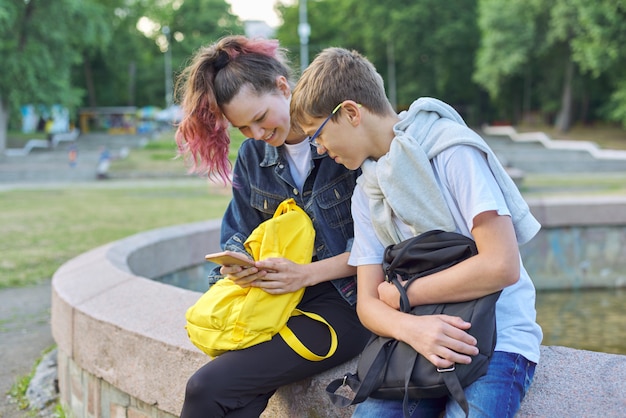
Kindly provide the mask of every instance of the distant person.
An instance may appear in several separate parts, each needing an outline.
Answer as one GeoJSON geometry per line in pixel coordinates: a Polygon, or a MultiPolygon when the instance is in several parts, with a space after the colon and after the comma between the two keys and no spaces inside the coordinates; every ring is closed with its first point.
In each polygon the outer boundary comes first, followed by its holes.
{"type": "MultiPolygon", "coordinates": [[[[245,252],[244,241],[259,224],[272,217],[281,201],[291,197],[312,219],[316,233],[314,260],[308,264],[296,264],[285,258],[272,258],[255,262],[255,267],[224,266],[210,277],[210,281],[231,280],[243,287],[254,286],[273,294],[282,294],[306,288],[298,309],[319,314],[333,326],[338,338],[337,350],[330,358],[320,361],[307,361],[287,345],[279,334],[270,340],[242,350],[230,351],[211,360],[191,376],[188,380],[181,418],[257,417],[264,411],[270,398],[279,387],[310,377],[350,360],[361,352],[371,334],[358,321],[354,306],[356,299],[355,268],[346,265],[353,237],[353,222],[350,213],[350,200],[358,172],[348,170],[327,156],[317,155],[302,132],[292,129],[289,114],[291,91],[290,70],[277,41],[230,36],[199,49],[183,73],[180,86],[184,117],[175,136],[183,153],[188,156],[198,172],[216,174],[227,180],[230,173],[229,152],[229,123],[249,138],[240,147],[233,173],[232,199],[222,220],[220,245],[224,249],[245,252]]],[[[289,328],[315,352],[327,352],[330,342],[328,328],[304,315],[289,318],[289,328]]]]}
{"type": "Polygon", "coordinates": [[[37,126],[36,129],[37,132],[45,132],[46,124],[46,119],[40,116],[38,120],[37,126]]]}
{"type": "MultiPolygon", "coordinates": [[[[407,110],[397,115],[386,97],[382,78],[371,63],[357,52],[338,48],[328,48],[320,53],[303,73],[294,90],[291,105],[293,123],[299,125],[317,144],[318,150],[352,170],[363,168],[351,201],[356,235],[348,263],[357,267],[358,298],[357,311],[361,322],[375,334],[406,342],[438,368],[448,368],[456,363],[468,364],[478,352],[475,338],[466,332],[472,325],[459,318],[446,315],[417,316],[400,311],[400,293],[394,285],[385,281],[382,265],[384,248],[433,229],[440,229],[465,235],[476,242],[478,254],[452,267],[417,280],[407,289],[411,306],[468,301],[502,290],[496,306],[497,343],[486,374],[464,389],[472,417],[514,417],[532,381],[539,357],[542,332],[536,321],[535,288],[522,263],[518,246],[527,242],[541,229],[515,185],[483,139],[470,129],[451,106],[432,98],[419,98],[407,110]]],[[[409,405],[412,417],[434,416],[464,417],[465,413],[454,399],[445,397],[433,399],[412,399],[409,405]]],[[[369,398],[356,407],[353,417],[402,417],[403,400],[369,398]]]]}
{"type": "Polygon", "coordinates": [[[70,168],[72,168],[76,167],[77,163],[78,153],[78,147],[73,143],[69,146],[68,151],[68,161],[70,168]]]}
{"type": "Polygon", "coordinates": [[[111,155],[109,151],[106,147],[101,147],[98,161],[96,170],[98,179],[105,179],[109,178],[108,173],[111,161],[111,155]]]}
{"type": "Polygon", "coordinates": [[[52,119],[48,118],[45,123],[44,128],[47,140],[48,140],[48,144],[49,148],[53,147],[53,132],[54,123],[52,119]]]}

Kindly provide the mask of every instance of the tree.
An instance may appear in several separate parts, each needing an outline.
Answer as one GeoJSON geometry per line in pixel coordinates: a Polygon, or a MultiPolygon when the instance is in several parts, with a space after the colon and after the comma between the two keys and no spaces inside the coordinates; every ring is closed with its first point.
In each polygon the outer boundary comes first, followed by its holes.
{"type": "Polygon", "coordinates": [[[162,41],[161,24],[151,20],[148,16],[159,15],[168,9],[171,13],[171,2],[164,3],[151,0],[138,1],[118,0],[100,0],[109,2],[107,12],[111,35],[111,41],[97,47],[84,50],[80,64],[74,67],[73,80],[75,85],[82,86],[88,92],[81,105],[86,106],[131,106],[162,105],[164,98],[164,75],[163,54],[157,42],[162,41]],[[149,24],[141,27],[140,22],[146,22],[149,24]]]}
{"type": "Polygon", "coordinates": [[[563,132],[567,131],[576,120],[586,120],[590,111],[602,108],[601,103],[611,102],[611,110],[605,109],[604,116],[621,120],[626,124],[626,92],[620,95],[620,86],[626,85],[626,76],[623,71],[626,60],[626,52],[622,46],[626,41],[626,0],[603,0],[591,2],[587,0],[479,0],[479,21],[482,34],[474,79],[488,90],[492,100],[516,120],[533,109],[539,109],[556,128],[563,132]]]}
{"type": "MultiPolygon", "coordinates": [[[[443,8],[438,0],[415,0],[400,2],[392,0],[345,0],[341,2],[326,0],[313,1],[308,0],[308,20],[311,26],[309,49],[311,57],[327,46],[338,46],[357,50],[365,55],[372,61],[387,83],[387,93],[391,101],[397,103],[398,108],[403,109],[419,96],[433,96],[443,99],[468,112],[473,108],[478,108],[482,92],[471,79],[474,53],[478,46],[480,32],[476,24],[476,1],[450,0],[443,8]]],[[[282,44],[291,51],[292,62],[299,62],[297,27],[298,23],[298,5],[279,5],[284,24],[276,33],[282,44]]]]}
{"type": "Polygon", "coordinates": [[[173,35],[173,59],[175,68],[181,68],[187,59],[199,48],[215,41],[219,38],[227,35],[244,33],[243,26],[238,17],[230,13],[230,5],[223,0],[185,0],[181,7],[173,11],[170,18],[162,21],[165,24],[169,25],[173,35]]]}
{"type": "MultiPolygon", "coordinates": [[[[225,35],[244,34],[244,28],[239,18],[230,12],[230,5],[224,0],[186,0],[182,3],[174,1],[168,7],[154,8],[148,16],[152,20],[157,24],[158,32],[148,36],[158,47],[158,62],[163,62],[163,53],[166,48],[170,48],[172,59],[172,67],[174,80],[194,53],[200,48],[214,42],[225,35]],[[162,32],[164,26],[168,27],[171,34],[168,44],[162,32]]],[[[164,82],[149,87],[153,90],[159,92],[161,98],[165,96],[164,82]]]]}
{"type": "Polygon", "coordinates": [[[535,73],[533,65],[535,56],[541,53],[544,43],[539,39],[540,29],[540,16],[542,12],[542,0],[479,0],[478,13],[478,25],[482,35],[476,57],[476,69],[472,78],[488,91],[492,100],[496,102],[501,111],[500,118],[515,110],[510,108],[510,97],[521,97],[516,102],[522,102],[525,113],[531,110],[531,87],[535,73]]]}
{"type": "Polygon", "coordinates": [[[195,49],[226,34],[243,33],[243,28],[237,17],[229,13],[229,5],[223,0],[141,0],[57,0],[53,2],[45,0],[0,0],[0,114],[0,152],[6,148],[6,137],[9,121],[17,122],[20,106],[29,103],[45,105],[60,104],[73,111],[81,105],[137,105],[160,104],[165,96],[163,56],[164,38],[161,29],[168,24],[172,32],[171,45],[174,70],[180,68],[195,49]],[[150,18],[155,25],[153,32],[145,34],[136,27],[141,18],[150,18]]]}
{"type": "Polygon", "coordinates": [[[610,86],[610,96],[607,105],[603,105],[600,110],[606,117],[621,122],[626,128],[626,74],[624,70],[626,66],[626,51],[623,47],[626,42],[626,0],[600,0],[592,2],[581,0],[557,0],[551,14],[556,38],[569,40],[572,53],[572,59],[584,73],[588,74],[590,78],[596,79],[605,78],[610,86]],[[573,16],[569,19],[563,19],[563,16],[573,16]]]}
{"type": "Polygon", "coordinates": [[[107,17],[107,39],[103,42],[98,42],[89,48],[84,48],[81,52],[81,60],[73,69],[72,81],[73,85],[80,86],[87,92],[80,105],[93,107],[97,106],[134,105],[136,100],[136,92],[137,62],[142,60],[149,52],[150,43],[142,40],[141,32],[137,28],[137,22],[149,5],[146,1],[134,2],[124,0],[98,0],[101,4],[107,17]]]}
{"type": "MultiPolygon", "coordinates": [[[[230,13],[228,4],[223,0],[187,0],[183,1],[163,0],[145,0],[140,2],[123,1],[124,5],[116,8],[115,13],[111,12],[113,39],[106,47],[86,55],[82,67],[88,68],[94,87],[88,105],[93,106],[113,106],[126,105],[133,106],[165,106],[165,85],[164,52],[169,48],[171,55],[173,79],[195,50],[228,34],[243,34],[243,28],[238,18],[230,13]],[[167,26],[169,30],[169,36],[164,35],[163,29],[167,26]]],[[[90,85],[89,79],[81,69],[76,74],[76,80],[82,85],[90,85]]]]}
{"type": "Polygon", "coordinates": [[[71,67],[80,61],[82,49],[99,42],[106,42],[108,32],[102,7],[94,0],[58,0],[54,2],[43,0],[2,0],[0,13],[0,75],[0,152],[6,148],[6,138],[10,114],[19,112],[20,105],[32,103],[45,105],[60,104],[70,109],[74,109],[80,101],[83,92],[71,85],[71,67]]]}

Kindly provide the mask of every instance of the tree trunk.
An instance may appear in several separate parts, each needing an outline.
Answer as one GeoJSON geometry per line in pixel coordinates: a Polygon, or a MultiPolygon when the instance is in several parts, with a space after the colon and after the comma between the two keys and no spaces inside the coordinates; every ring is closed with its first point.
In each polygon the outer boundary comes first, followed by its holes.
{"type": "Polygon", "coordinates": [[[83,57],[83,67],[85,80],[88,96],[88,102],[90,107],[97,107],[97,102],[94,83],[92,70],[91,67],[91,63],[89,59],[85,54],[83,57]]]}
{"type": "Polygon", "coordinates": [[[559,132],[564,133],[570,130],[572,123],[572,110],[573,104],[572,85],[574,69],[574,63],[570,58],[566,65],[563,90],[561,101],[561,109],[555,121],[555,127],[559,132]]]}
{"type": "Polygon", "coordinates": [[[523,104],[523,111],[522,113],[524,118],[529,117],[531,112],[532,106],[532,76],[531,72],[530,67],[525,71],[524,81],[523,104]]]}
{"type": "Polygon", "coordinates": [[[136,90],[136,64],[133,60],[129,65],[129,74],[128,95],[128,99],[127,106],[135,106],[136,90]]]}
{"type": "Polygon", "coordinates": [[[7,142],[8,120],[9,113],[8,110],[8,106],[3,100],[0,95],[0,153],[4,153],[6,149],[7,142]]]}

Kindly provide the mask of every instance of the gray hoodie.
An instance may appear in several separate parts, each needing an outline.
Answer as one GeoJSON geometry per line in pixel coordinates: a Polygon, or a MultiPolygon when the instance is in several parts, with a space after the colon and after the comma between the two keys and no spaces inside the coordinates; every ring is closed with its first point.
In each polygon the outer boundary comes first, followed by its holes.
{"type": "Polygon", "coordinates": [[[370,200],[370,208],[375,231],[385,246],[402,241],[391,216],[391,211],[410,227],[415,235],[434,229],[455,231],[456,226],[437,183],[430,161],[443,150],[455,145],[469,145],[477,148],[486,154],[489,166],[503,194],[512,217],[518,243],[525,244],[539,231],[540,225],[531,213],[517,187],[486,142],[475,132],[468,127],[458,113],[448,104],[433,98],[421,98],[412,103],[408,110],[399,114],[400,121],[393,127],[395,136],[388,153],[377,161],[368,158],[362,165],[363,175],[358,179],[370,200]]]}

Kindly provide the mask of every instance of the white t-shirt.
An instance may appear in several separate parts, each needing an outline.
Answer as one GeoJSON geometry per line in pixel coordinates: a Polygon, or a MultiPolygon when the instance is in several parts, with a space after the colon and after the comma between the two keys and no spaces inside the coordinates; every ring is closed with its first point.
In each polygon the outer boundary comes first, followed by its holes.
{"type": "Polygon", "coordinates": [[[285,144],[286,154],[289,164],[290,172],[300,192],[302,192],[303,185],[309,173],[311,166],[311,146],[308,140],[306,139],[296,144],[285,144]]]}
{"type": "MultiPolygon", "coordinates": [[[[475,148],[469,146],[459,145],[444,150],[431,161],[438,183],[457,226],[457,232],[470,237],[474,218],[482,212],[494,210],[500,215],[510,216],[510,213],[502,193],[490,170],[484,154],[475,148]]],[[[535,299],[535,288],[522,263],[520,255],[520,278],[517,283],[504,289],[496,305],[497,338],[496,351],[501,351],[517,353],[536,363],[539,359],[539,348],[542,338],[541,328],[536,322],[535,299]]],[[[384,247],[376,235],[371,221],[368,198],[361,186],[357,185],[352,198],[352,211],[355,229],[355,237],[348,264],[355,266],[373,264],[382,264],[384,247]]],[[[409,227],[394,216],[394,219],[405,239],[413,237],[409,227]]]]}

